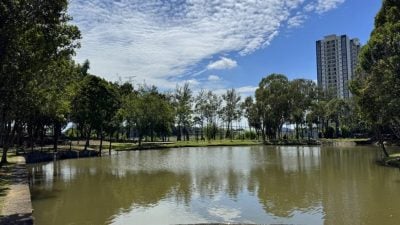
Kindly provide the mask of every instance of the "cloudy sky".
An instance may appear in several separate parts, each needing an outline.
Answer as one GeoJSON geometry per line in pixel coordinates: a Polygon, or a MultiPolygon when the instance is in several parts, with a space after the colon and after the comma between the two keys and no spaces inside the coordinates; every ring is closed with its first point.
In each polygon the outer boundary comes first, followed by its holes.
{"type": "Polygon", "coordinates": [[[79,63],[89,58],[91,65],[90,72],[113,81],[128,81],[130,76],[135,83],[153,84],[163,89],[172,89],[178,84],[189,82],[194,89],[204,88],[219,91],[229,88],[235,88],[243,93],[253,92],[261,78],[270,73],[284,73],[291,79],[299,77],[316,80],[315,51],[315,41],[329,34],[347,34],[353,37],[358,37],[365,44],[373,27],[373,19],[379,8],[382,1],[348,0],[70,0],[69,14],[73,16],[73,22],[79,26],[83,34],[82,48],[77,51],[76,59],[79,63]]]}

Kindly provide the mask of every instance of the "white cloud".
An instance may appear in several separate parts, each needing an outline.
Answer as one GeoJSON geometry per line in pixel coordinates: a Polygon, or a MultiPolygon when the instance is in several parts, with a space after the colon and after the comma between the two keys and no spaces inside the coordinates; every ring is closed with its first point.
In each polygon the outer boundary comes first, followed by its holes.
{"type": "MultiPolygon", "coordinates": [[[[90,72],[112,80],[118,80],[118,76],[136,76],[135,80],[163,87],[174,87],[176,82],[185,79],[182,75],[191,73],[195,70],[203,70],[195,66],[218,55],[236,54],[243,55],[249,54],[268,45],[279,32],[282,26],[290,21],[292,25],[301,24],[301,15],[306,13],[304,7],[310,5],[312,9],[308,13],[316,12],[321,13],[336,7],[345,0],[265,0],[261,1],[203,0],[148,0],[144,1],[120,0],[70,0],[70,6],[69,13],[74,17],[74,21],[81,29],[83,38],[82,43],[82,48],[78,51],[76,59],[80,62],[88,58],[92,64],[90,72]]],[[[210,64],[206,67],[221,68],[232,68],[237,65],[236,61],[226,58],[222,58],[218,61],[210,64]],[[222,64],[217,63],[222,60],[222,64]]]]}
{"type": "Polygon", "coordinates": [[[249,93],[254,94],[255,92],[258,87],[256,86],[245,86],[237,88],[236,87],[236,91],[240,93],[245,94],[249,93]]]}
{"type": "Polygon", "coordinates": [[[306,5],[305,10],[307,12],[316,11],[316,12],[321,14],[336,8],[341,4],[345,2],[345,0],[318,0],[314,2],[312,2],[306,5]]]}
{"type": "Polygon", "coordinates": [[[301,26],[303,23],[307,18],[307,16],[305,15],[300,14],[290,18],[287,23],[289,28],[293,28],[301,26]]]}
{"type": "Polygon", "coordinates": [[[208,81],[218,81],[222,79],[218,76],[216,75],[211,75],[208,77],[208,81]]]}
{"type": "MultiPolygon", "coordinates": [[[[242,101],[244,99],[248,96],[254,96],[255,94],[255,92],[258,87],[256,86],[244,86],[240,87],[234,88],[237,93],[242,97],[242,101]]],[[[220,95],[224,94],[226,93],[228,89],[226,88],[220,88],[218,89],[213,89],[212,91],[217,94],[220,95]]],[[[206,87],[205,89],[207,89],[206,87]]]]}
{"type": "Polygon", "coordinates": [[[195,87],[199,85],[200,83],[198,80],[194,79],[188,79],[190,80],[186,80],[182,83],[188,83],[191,87],[195,87]]]}
{"type": "Polygon", "coordinates": [[[237,63],[236,61],[225,57],[221,57],[220,59],[214,62],[210,63],[207,67],[208,70],[216,70],[231,69],[237,67],[237,63]]]}

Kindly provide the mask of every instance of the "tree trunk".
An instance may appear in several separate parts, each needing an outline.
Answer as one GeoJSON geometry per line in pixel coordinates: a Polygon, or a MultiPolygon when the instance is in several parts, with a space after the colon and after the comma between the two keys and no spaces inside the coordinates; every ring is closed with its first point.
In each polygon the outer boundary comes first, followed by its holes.
{"type": "Polygon", "coordinates": [[[338,118],[335,122],[335,128],[336,138],[339,138],[339,128],[340,124],[339,126],[339,121],[338,118]]]}
{"type": "Polygon", "coordinates": [[[29,122],[28,127],[28,133],[30,145],[31,151],[32,153],[34,150],[34,143],[33,130],[33,126],[32,122],[29,122]]]}
{"type": "Polygon", "coordinates": [[[58,147],[58,143],[59,135],[61,128],[61,124],[59,122],[55,122],[53,126],[53,149],[55,153],[57,153],[58,147]]]}
{"type": "Polygon", "coordinates": [[[382,134],[381,129],[379,126],[377,129],[378,141],[379,145],[380,145],[385,156],[385,157],[389,157],[389,153],[388,153],[386,148],[384,144],[384,139],[382,134]]]}
{"type": "Polygon", "coordinates": [[[264,144],[266,141],[266,129],[265,124],[261,126],[263,127],[261,128],[262,132],[262,137],[264,144]]]}
{"type": "Polygon", "coordinates": [[[142,141],[142,137],[140,133],[138,136],[138,146],[141,147],[142,141]]]}
{"type": "Polygon", "coordinates": [[[178,125],[177,140],[177,141],[181,141],[182,139],[182,130],[181,125],[178,125]]]}
{"type": "Polygon", "coordinates": [[[2,157],[0,163],[0,169],[4,164],[8,163],[7,159],[8,145],[8,144],[3,143],[5,144],[3,144],[3,148],[2,157]]]}
{"type": "Polygon", "coordinates": [[[112,135],[110,132],[109,139],[109,155],[111,156],[112,142],[112,135]]]}
{"type": "Polygon", "coordinates": [[[190,133],[188,128],[186,128],[186,141],[190,141],[190,133]]]}
{"type": "Polygon", "coordinates": [[[103,155],[102,154],[102,150],[103,140],[103,132],[101,127],[100,134],[100,141],[99,152],[99,156],[103,155]]]}
{"type": "Polygon", "coordinates": [[[84,151],[86,151],[89,145],[90,138],[91,134],[91,127],[89,127],[87,132],[86,135],[86,141],[84,149],[84,151]]]}
{"type": "Polygon", "coordinates": [[[12,123],[10,122],[8,122],[4,130],[6,133],[4,136],[3,145],[3,154],[0,163],[0,167],[5,164],[8,163],[7,158],[7,153],[11,145],[12,147],[12,144],[13,146],[16,129],[16,127],[18,127],[19,126],[17,122],[14,122],[14,126],[12,129],[12,123]]]}
{"type": "Polygon", "coordinates": [[[41,128],[41,132],[40,137],[41,135],[40,139],[41,151],[43,151],[44,139],[45,132],[45,128],[43,125],[41,128]]]}

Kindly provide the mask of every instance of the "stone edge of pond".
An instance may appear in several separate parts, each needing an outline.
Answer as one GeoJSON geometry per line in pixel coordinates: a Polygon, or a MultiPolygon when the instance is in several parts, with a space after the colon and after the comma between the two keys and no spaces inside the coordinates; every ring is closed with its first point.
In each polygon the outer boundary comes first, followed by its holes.
{"type": "Polygon", "coordinates": [[[8,185],[9,189],[6,196],[4,196],[4,202],[2,207],[0,210],[0,225],[29,225],[34,224],[34,220],[32,215],[33,211],[31,200],[31,196],[29,187],[28,174],[25,158],[21,156],[17,156],[16,160],[16,164],[11,166],[12,172],[12,179],[10,184],[8,185]]]}

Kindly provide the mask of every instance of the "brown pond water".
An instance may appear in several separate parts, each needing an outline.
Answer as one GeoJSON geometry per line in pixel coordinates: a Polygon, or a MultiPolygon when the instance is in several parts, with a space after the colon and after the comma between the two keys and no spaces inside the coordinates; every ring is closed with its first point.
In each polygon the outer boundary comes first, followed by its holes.
{"type": "Polygon", "coordinates": [[[244,147],[186,148],[135,152],[124,152],[108,157],[60,161],[53,163],[30,165],[32,200],[36,224],[43,225],[86,224],[142,224],[227,223],[287,224],[400,224],[400,170],[378,166],[374,161],[379,154],[379,149],[371,147],[276,147],[254,146],[244,147]]]}

